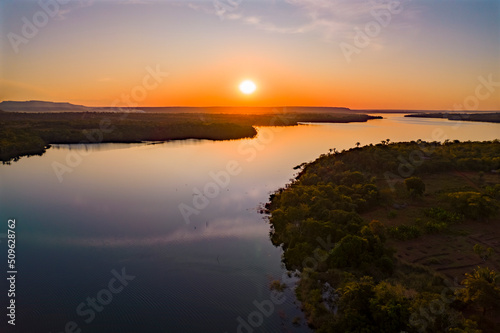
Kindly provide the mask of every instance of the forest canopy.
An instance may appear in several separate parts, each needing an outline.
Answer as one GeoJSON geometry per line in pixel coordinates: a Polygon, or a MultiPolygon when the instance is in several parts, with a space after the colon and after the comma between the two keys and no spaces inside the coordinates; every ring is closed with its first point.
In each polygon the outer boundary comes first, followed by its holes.
{"type": "Polygon", "coordinates": [[[271,227],[270,237],[274,245],[283,248],[283,261],[288,270],[299,273],[300,279],[296,292],[311,326],[323,332],[489,332],[495,326],[494,315],[486,316],[487,311],[498,314],[498,303],[482,294],[500,295],[500,279],[497,272],[499,260],[486,262],[473,253],[472,245],[467,251],[474,263],[462,267],[442,264],[435,270],[432,263],[436,264],[440,257],[427,254],[428,264],[417,264],[404,258],[405,242],[411,241],[414,246],[427,253],[429,246],[425,247],[428,237],[444,237],[468,240],[468,234],[458,229],[472,226],[478,228],[499,223],[498,212],[500,205],[500,142],[424,142],[420,141],[392,143],[388,140],[379,144],[322,155],[316,161],[298,166],[300,172],[291,184],[271,195],[267,208],[271,227]],[[450,277],[442,273],[451,268],[469,272],[458,279],[464,283],[451,287],[450,277]],[[328,249],[319,245],[327,241],[331,245],[328,249]],[[455,176],[460,182],[448,180],[455,176]],[[482,266],[473,268],[476,261],[482,266]]]}

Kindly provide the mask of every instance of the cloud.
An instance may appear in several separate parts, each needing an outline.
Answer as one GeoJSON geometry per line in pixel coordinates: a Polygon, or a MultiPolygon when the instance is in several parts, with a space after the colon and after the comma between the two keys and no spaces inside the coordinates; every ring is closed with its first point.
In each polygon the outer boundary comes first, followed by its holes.
{"type": "MultiPolygon", "coordinates": [[[[330,42],[345,39],[352,39],[355,27],[362,27],[369,22],[374,20],[373,13],[382,10],[386,10],[390,4],[394,5],[401,4],[403,11],[397,16],[405,18],[398,23],[401,26],[401,22],[411,20],[417,12],[414,8],[409,8],[409,0],[291,0],[259,2],[250,4],[248,0],[218,0],[217,6],[212,3],[206,4],[199,2],[188,5],[193,9],[205,12],[205,13],[219,16],[222,20],[238,21],[243,24],[252,26],[260,30],[282,34],[302,34],[313,33],[330,42]]],[[[390,23],[396,25],[395,20],[390,23]]],[[[406,22],[406,27],[411,26],[406,22]]]]}
{"type": "Polygon", "coordinates": [[[64,5],[61,5],[58,10],[54,17],[55,20],[63,20],[67,19],[69,14],[74,11],[83,8],[92,6],[95,2],[95,0],[79,0],[77,1],[71,1],[64,5]]]}
{"type": "MultiPolygon", "coordinates": [[[[97,0],[79,0],[75,1],[71,1],[64,5],[61,5],[57,13],[54,18],[57,20],[63,20],[67,19],[70,13],[80,9],[92,6],[97,3],[97,0]]],[[[158,0],[101,0],[101,2],[112,3],[123,5],[143,5],[147,4],[158,3],[158,0]]]]}
{"type": "Polygon", "coordinates": [[[158,1],[150,0],[127,0],[125,1],[123,3],[123,1],[120,3],[127,5],[135,5],[140,4],[138,5],[147,4],[151,4],[156,2],[158,1]]]}
{"type": "Polygon", "coordinates": [[[268,226],[260,223],[256,224],[251,220],[243,218],[229,219],[220,218],[205,225],[199,226],[197,230],[190,226],[181,225],[180,227],[168,233],[146,237],[129,237],[125,236],[119,237],[57,237],[50,235],[33,235],[31,240],[37,240],[44,243],[61,244],[75,246],[89,247],[108,248],[161,245],[173,243],[184,243],[225,238],[250,238],[258,237],[266,233],[268,226]]]}

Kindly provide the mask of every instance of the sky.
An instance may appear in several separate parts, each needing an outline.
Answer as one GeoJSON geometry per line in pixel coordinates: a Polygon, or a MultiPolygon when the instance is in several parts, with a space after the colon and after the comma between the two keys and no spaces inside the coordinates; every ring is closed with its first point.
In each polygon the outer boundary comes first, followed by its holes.
{"type": "Polygon", "coordinates": [[[500,0],[200,0],[196,1],[124,0],[1,0],[0,8],[0,100],[40,100],[99,106],[334,106],[356,109],[474,110],[500,110],[500,0]],[[252,80],[257,88],[253,94],[244,94],[237,88],[243,80],[252,80]]]}

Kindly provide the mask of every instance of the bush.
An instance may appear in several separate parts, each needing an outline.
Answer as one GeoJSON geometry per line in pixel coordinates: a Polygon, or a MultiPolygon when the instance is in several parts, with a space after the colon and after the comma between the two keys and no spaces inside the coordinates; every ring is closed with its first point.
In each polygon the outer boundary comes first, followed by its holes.
{"type": "Polygon", "coordinates": [[[417,226],[411,225],[403,225],[405,224],[395,227],[390,227],[388,230],[390,237],[400,240],[406,240],[413,239],[418,237],[422,234],[421,230],[417,226]]]}
{"type": "Polygon", "coordinates": [[[387,217],[390,219],[396,218],[397,216],[397,212],[395,210],[391,210],[387,213],[387,217]]]}
{"type": "Polygon", "coordinates": [[[412,177],[405,179],[404,183],[407,189],[411,196],[421,196],[424,194],[425,190],[425,183],[418,177],[412,177]]]}
{"type": "Polygon", "coordinates": [[[464,216],[463,215],[456,212],[450,212],[442,208],[438,207],[434,207],[429,209],[428,209],[424,212],[426,216],[436,220],[439,221],[449,223],[455,223],[463,220],[464,216]]]}
{"type": "Polygon", "coordinates": [[[492,186],[487,186],[486,189],[486,193],[491,196],[495,198],[500,199],[500,184],[496,184],[492,186]]]}
{"type": "Polygon", "coordinates": [[[427,234],[428,233],[437,233],[445,230],[448,228],[448,224],[444,222],[438,222],[430,221],[425,224],[424,228],[427,234]]]}
{"type": "Polygon", "coordinates": [[[448,198],[450,199],[451,206],[459,213],[469,218],[476,220],[486,218],[493,216],[496,212],[497,208],[495,201],[489,197],[480,193],[476,192],[456,192],[448,194],[448,198]]]}
{"type": "Polygon", "coordinates": [[[386,255],[383,255],[377,262],[377,267],[379,267],[382,272],[387,274],[391,276],[394,271],[394,263],[393,259],[386,255]]]}
{"type": "Polygon", "coordinates": [[[358,267],[362,263],[366,253],[368,252],[369,244],[367,240],[358,236],[354,235],[347,235],[338,243],[332,251],[330,256],[329,261],[334,267],[342,268],[343,267],[358,267]]]}

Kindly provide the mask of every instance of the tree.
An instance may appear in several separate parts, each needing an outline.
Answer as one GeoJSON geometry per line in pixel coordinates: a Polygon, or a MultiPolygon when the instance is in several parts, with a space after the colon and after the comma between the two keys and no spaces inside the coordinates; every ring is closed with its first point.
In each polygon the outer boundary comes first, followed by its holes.
{"type": "Polygon", "coordinates": [[[373,331],[373,322],[370,309],[370,301],[375,295],[374,289],[375,285],[372,277],[368,276],[363,276],[362,278],[356,281],[350,281],[340,288],[338,306],[339,304],[339,310],[342,314],[340,328],[344,332],[369,332],[373,331]]]}
{"type": "Polygon", "coordinates": [[[459,298],[466,303],[469,303],[478,306],[482,308],[483,316],[486,314],[487,309],[500,306],[500,274],[495,271],[490,269],[487,267],[479,267],[471,273],[465,273],[466,278],[460,283],[466,287],[459,291],[459,298]]]}
{"type": "Polygon", "coordinates": [[[356,142],[356,144],[355,144],[358,149],[360,145],[360,142],[356,142]]]}
{"type": "Polygon", "coordinates": [[[340,242],[336,244],[335,248],[333,249],[329,258],[334,267],[357,267],[362,263],[366,256],[369,245],[367,240],[358,236],[350,234],[342,238],[340,242]]]}
{"type": "Polygon", "coordinates": [[[377,235],[378,236],[383,240],[385,240],[385,226],[378,220],[373,220],[369,223],[369,227],[373,234],[377,235]]]}
{"type": "Polygon", "coordinates": [[[462,323],[463,328],[457,328],[459,327],[449,329],[448,333],[482,333],[483,331],[477,328],[477,323],[469,319],[467,319],[462,323]]]}
{"type": "Polygon", "coordinates": [[[374,296],[370,301],[370,308],[374,322],[380,332],[401,332],[408,329],[408,323],[410,315],[410,300],[405,296],[408,292],[401,284],[393,285],[384,281],[383,281],[374,287],[374,296]]]}
{"type": "Polygon", "coordinates": [[[424,194],[425,190],[425,183],[418,177],[412,177],[405,179],[404,183],[407,189],[411,196],[421,196],[424,194]]]}
{"type": "Polygon", "coordinates": [[[467,217],[475,220],[490,217],[496,213],[497,207],[495,201],[489,197],[480,193],[476,192],[457,192],[448,194],[448,196],[451,202],[451,206],[457,211],[467,217]]]}

